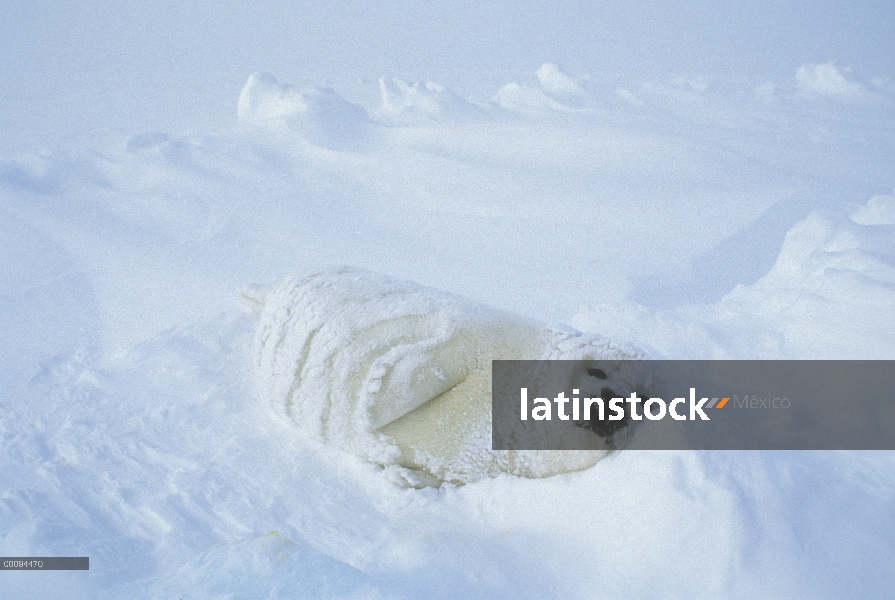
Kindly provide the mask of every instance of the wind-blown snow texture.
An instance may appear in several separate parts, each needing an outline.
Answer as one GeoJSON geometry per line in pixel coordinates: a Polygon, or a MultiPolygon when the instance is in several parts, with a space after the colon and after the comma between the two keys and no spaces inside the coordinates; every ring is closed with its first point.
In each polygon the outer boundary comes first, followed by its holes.
{"type": "Polygon", "coordinates": [[[436,379],[414,379],[387,401],[352,414],[348,391],[372,383],[376,371],[349,368],[358,357],[393,366],[431,350],[446,380],[469,381],[470,362],[512,350],[542,355],[561,337],[608,341],[668,358],[895,358],[895,197],[895,90],[885,74],[861,76],[823,58],[796,64],[784,78],[644,77],[622,81],[566,72],[554,64],[498,81],[484,98],[471,99],[440,84],[388,75],[368,82],[375,99],[330,85],[292,86],[267,73],[253,73],[229,105],[237,123],[216,133],[187,133],[195,126],[90,136],[0,154],[0,453],[0,555],[90,555],[89,573],[2,573],[3,597],[285,598],[550,597],[886,597],[895,583],[895,456],[884,452],[619,452],[584,470],[528,479],[487,467],[456,478],[457,466],[428,462],[430,475],[472,483],[419,488],[385,445],[373,452],[364,434],[396,422],[440,391],[436,379]],[[358,298],[382,288],[401,292],[364,312],[358,298]],[[330,281],[330,291],[301,295],[313,281],[330,281]],[[423,329],[388,323],[413,314],[423,329]],[[345,294],[351,275],[367,283],[345,294]]]}

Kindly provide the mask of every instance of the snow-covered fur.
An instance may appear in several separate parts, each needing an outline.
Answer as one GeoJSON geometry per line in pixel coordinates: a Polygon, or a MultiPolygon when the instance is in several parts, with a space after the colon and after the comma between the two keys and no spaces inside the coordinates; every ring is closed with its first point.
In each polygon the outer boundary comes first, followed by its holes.
{"type": "Polygon", "coordinates": [[[492,451],[491,446],[491,359],[616,359],[637,357],[636,350],[619,346],[602,337],[584,334],[569,328],[549,327],[540,322],[478,305],[449,294],[365,271],[343,268],[298,279],[290,277],[275,287],[244,291],[244,302],[261,313],[256,338],[256,367],[261,395],[286,411],[303,433],[381,464],[406,466],[425,482],[467,482],[505,472],[524,476],[539,477],[590,467],[608,451],[492,451]]]}

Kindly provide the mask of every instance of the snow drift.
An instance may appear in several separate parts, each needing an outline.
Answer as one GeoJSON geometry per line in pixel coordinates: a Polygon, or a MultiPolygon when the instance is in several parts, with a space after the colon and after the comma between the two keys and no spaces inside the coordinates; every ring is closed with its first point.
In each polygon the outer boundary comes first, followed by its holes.
{"type": "MultiPolygon", "coordinates": [[[[545,452],[519,451],[499,452],[491,451],[491,359],[562,359],[587,360],[633,358],[640,356],[635,349],[618,345],[605,338],[543,323],[470,303],[458,297],[364,271],[342,268],[299,279],[288,279],[274,288],[244,291],[244,302],[260,312],[256,341],[256,367],[262,395],[284,409],[304,434],[350,451],[382,465],[399,465],[415,472],[407,475],[410,482],[467,482],[504,472],[534,478],[583,469],[596,463],[608,450],[545,452]]],[[[609,380],[621,389],[631,388],[637,382],[609,380]]]]}
{"type": "Polygon", "coordinates": [[[356,149],[363,146],[370,134],[372,124],[363,108],[344,99],[329,87],[317,87],[302,92],[290,84],[280,84],[274,76],[265,72],[251,74],[242,90],[238,101],[237,116],[240,124],[247,127],[257,127],[271,129],[284,128],[298,131],[311,143],[333,149],[356,149]]]}
{"type": "MultiPolygon", "coordinates": [[[[84,94],[18,94],[42,78],[15,61],[14,105],[28,106],[24,120],[0,115],[26,138],[0,148],[0,331],[6,343],[0,354],[0,545],[8,556],[90,555],[91,572],[4,575],[4,596],[91,598],[338,595],[408,598],[778,597],[884,597],[892,588],[895,461],[891,452],[642,452],[557,454],[552,464],[539,455],[490,452],[488,358],[610,356],[627,350],[589,336],[362,271],[319,271],[324,264],[348,264],[418,282],[535,319],[560,320],[613,339],[632,340],[669,358],[892,358],[895,352],[891,307],[895,302],[895,198],[881,195],[847,214],[845,207],[892,189],[895,130],[893,83],[835,53],[807,55],[778,57],[786,78],[764,72],[732,80],[701,71],[580,75],[582,63],[558,55],[534,74],[488,68],[468,75],[476,89],[442,71],[371,66],[318,88],[297,88],[258,73],[241,89],[236,128],[220,74],[209,74],[187,92],[169,67],[140,94],[120,103],[136,114],[161,106],[171,117],[115,121],[115,70],[99,59],[102,132],[57,126],[50,103],[77,117],[86,107],[84,94]],[[233,290],[247,281],[276,282],[290,272],[301,277],[245,294],[259,315],[233,315],[233,290]],[[414,490],[391,482],[474,481],[471,485],[414,490]],[[258,408],[255,380],[282,420],[258,408]],[[225,105],[228,119],[209,132],[213,107],[225,105]],[[594,467],[540,479],[513,476],[569,471],[598,461],[594,467]],[[24,122],[52,132],[52,143],[24,122]]],[[[247,74],[261,65],[295,81],[321,81],[328,68],[290,46],[297,38],[268,36],[280,54],[299,58],[295,66],[237,51],[210,54],[246,59],[226,78],[235,97],[247,74]]],[[[442,64],[466,67],[448,52],[442,64]]]]}
{"type": "Polygon", "coordinates": [[[891,327],[880,324],[879,315],[888,314],[895,303],[895,195],[879,195],[850,210],[816,211],[789,229],[775,264],[768,273],[751,285],[739,285],[717,303],[677,307],[672,310],[652,312],[632,301],[616,307],[605,305],[584,309],[571,321],[579,327],[599,330],[613,336],[630,339],[660,355],[693,358],[749,358],[759,356],[778,359],[887,359],[895,352],[895,338],[891,327]]]}

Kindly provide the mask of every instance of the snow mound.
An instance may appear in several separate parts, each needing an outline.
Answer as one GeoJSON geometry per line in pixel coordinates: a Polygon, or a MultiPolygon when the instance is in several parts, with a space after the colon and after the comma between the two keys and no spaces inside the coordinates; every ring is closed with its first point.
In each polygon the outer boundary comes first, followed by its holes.
{"type": "Polygon", "coordinates": [[[243,301],[261,314],[256,337],[256,368],[262,395],[286,411],[304,434],[354,453],[384,466],[397,465],[407,468],[410,483],[468,482],[503,473],[539,477],[590,467],[606,454],[605,450],[557,452],[491,451],[491,359],[566,359],[589,360],[639,357],[637,350],[567,328],[553,328],[536,321],[473,304],[458,297],[369,272],[344,268],[299,279],[288,279],[273,288],[244,291],[243,301]]]}
{"type": "Polygon", "coordinates": [[[895,195],[883,195],[872,197],[867,203],[852,210],[849,214],[850,220],[857,224],[870,226],[875,225],[895,225],[895,195]]]}
{"type": "Polygon", "coordinates": [[[432,81],[424,83],[416,82],[412,84],[397,78],[380,78],[379,84],[382,101],[380,111],[387,120],[401,124],[412,124],[443,121],[461,121],[480,118],[484,115],[480,107],[458,96],[451,91],[432,81]]]}
{"type": "Polygon", "coordinates": [[[522,85],[514,82],[506,84],[499,89],[493,101],[500,106],[511,111],[532,114],[550,111],[566,112],[580,110],[588,98],[588,94],[576,79],[565,73],[552,63],[544,63],[535,73],[541,88],[522,85]]]}
{"type": "Polygon", "coordinates": [[[578,81],[567,74],[554,64],[550,63],[544,63],[536,72],[537,77],[544,91],[568,104],[579,103],[586,94],[585,90],[581,87],[578,81]]]}
{"type": "Polygon", "coordinates": [[[726,319],[738,315],[748,315],[771,322],[787,352],[802,358],[878,358],[895,354],[895,332],[890,319],[880,316],[888,313],[895,304],[895,222],[891,218],[895,208],[895,197],[875,197],[849,218],[839,213],[815,213],[789,230],[776,263],[769,273],[752,286],[738,286],[719,306],[719,317],[726,319]]]}
{"type": "Polygon", "coordinates": [[[242,90],[238,102],[237,115],[240,125],[278,130],[296,130],[308,141],[316,145],[336,149],[350,149],[366,141],[371,133],[372,122],[363,108],[346,100],[330,88],[317,87],[310,90],[301,91],[289,84],[280,84],[274,76],[265,72],[251,74],[242,90]]]}
{"type": "Polygon", "coordinates": [[[596,328],[610,335],[622,335],[662,354],[691,358],[888,359],[895,355],[895,328],[889,315],[895,303],[895,196],[877,196],[847,214],[843,211],[815,212],[789,230],[773,268],[753,285],[739,285],[717,304],[682,307],[673,310],[653,312],[633,303],[617,306],[606,305],[582,310],[573,321],[579,327],[596,328]]]}
{"type": "Polygon", "coordinates": [[[796,74],[796,78],[799,94],[803,98],[814,100],[823,98],[843,102],[863,102],[877,99],[876,95],[859,82],[848,79],[836,66],[829,62],[821,64],[800,66],[796,74]]]}

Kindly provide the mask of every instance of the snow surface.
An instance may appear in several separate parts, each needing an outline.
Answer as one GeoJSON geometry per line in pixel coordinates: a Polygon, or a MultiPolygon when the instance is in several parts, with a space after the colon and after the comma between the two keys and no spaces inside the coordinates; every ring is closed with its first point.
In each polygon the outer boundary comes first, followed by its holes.
{"type": "MultiPolygon", "coordinates": [[[[298,402],[325,391],[346,426],[338,444],[320,444],[321,419],[303,423],[295,409],[295,368],[325,366],[294,355],[309,329],[331,327],[331,340],[316,349],[346,366],[358,356],[398,358],[402,347],[441,349],[456,331],[476,352],[434,355],[447,379],[468,373],[468,360],[504,352],[507,329],[539,351],[552,346],[537,335],[628,343],[667,358],[895,358],[895,170],[895,88],[877,60],[892,29],[871,10],[841,16],[840,25],[861,21],[868,44],[850,27],[824,53],[789,36],[790,16],[765,32],[778,46],[756,47],[726,62],[700,47],[701,65],[741,67],[763,52],[785,56],[780,68],[684,77],[631,70],[622,78],[588,74],[575,43],[590,38],[589,22],[635,22],[643,11],[588,9],[556,54],[548,52],[553,28],[577,22],[572,8],[498,15],[523,25],[524,40],[497,27],[498,14],[478,14],[479,58],[469,55],[466,75],[384,68],[376,56],[356,58],[380,72],[354,88],[343,81],[287,84],[295,63],[212,59],[217,38],[234,33],[237,45],[264,38],[284,49],[283,6],[198,36],[212,49],[184,67],[164,47],[193,51],[202,46],[170,22],[220,22],[195,6],[155,19],[152,6],[61,9],[44,29],[41,11],[11,2],[2,20],[5,81],[20,82],[3,95],[2,124],[11,141],[0,149],[0,346],[0,555],[89,555],[90,572],[3,572],[2,597],[292,598],[542,597],[887,597],[895,581],[895,455],[887,452],[618,452],[583,470],[532,479],[484,468],[463,485],[413,487],[412,477],[350,435],[400,416],[438,392],[435,379],[408,379],[390,400],[349,415],[339,378],[373,380],[373,370],[330,370],[298,402]],[[364,312],[334,273],[364,273],[360,294],[379,285],[402,292],[364,312]],[[90,34],[143,18],[147,52],[114,53],[117,38],[90,34]],[[119,98],[146,88],[159,90],[158,116],[149,117],[119,98]],[[108,106],[78,112],[77,93],[111,89],[108,106]],[[529,69],[503,69],[501,43],[513,54],[542,53],[529,69]],[[332,293],[295,294],[319,272],[335,278],[332,293]],[[380,327],[383,355],[353,342],[364,327],[380,327]],[[384,326],[390,316],[420,314],[423,329],[384,326]],[[40,82],[56,77],[66,94],[45,100],[40,82]],[[91,25],[64,35],[55,18],[91,25]],[[61,60],[38,63],[41,40],[61,60]],[[272,339],[288,341],[283,354],[268,352],[272,339]],[[123,82],[134,64],[147,80],[123,82]],[[475,80],[476,94],[448,85],[475,80]],[[859,74],[838,60],[866,65],[859,74]],[[213,120],[223,105],[230,123],[213,120]]],[[[705,18],[659,6],[652,18],[669,20],[662,41],[717,36],[711,18],[738,19],[734,33],[758,26],[758,10],[712,9],[705,18]]],[[[377,33],[348,40],[373,9],[353,6],[340,19],[345,45],[386,50],[402,30],[412,43],[430,39],[429,30],[379,16],[377,33]]],[[[299,59],[332,68],[323,13],[308,7],[299,59]]],[[[605,60],[620,68],[648,51],[649,26],[623,45],[625,28],[607,34],[605,60]]],[[[435,36],[422,64],[439,65],[448,38],[435,36]]],[[[808,11],[798,26],[824,32],[818,13],[808,11]]],[[[446,18],[447,31],[460,31],[464,16],[446,18]]],[[[671,62],[695,48],[677,46],[671,62]]]]}

